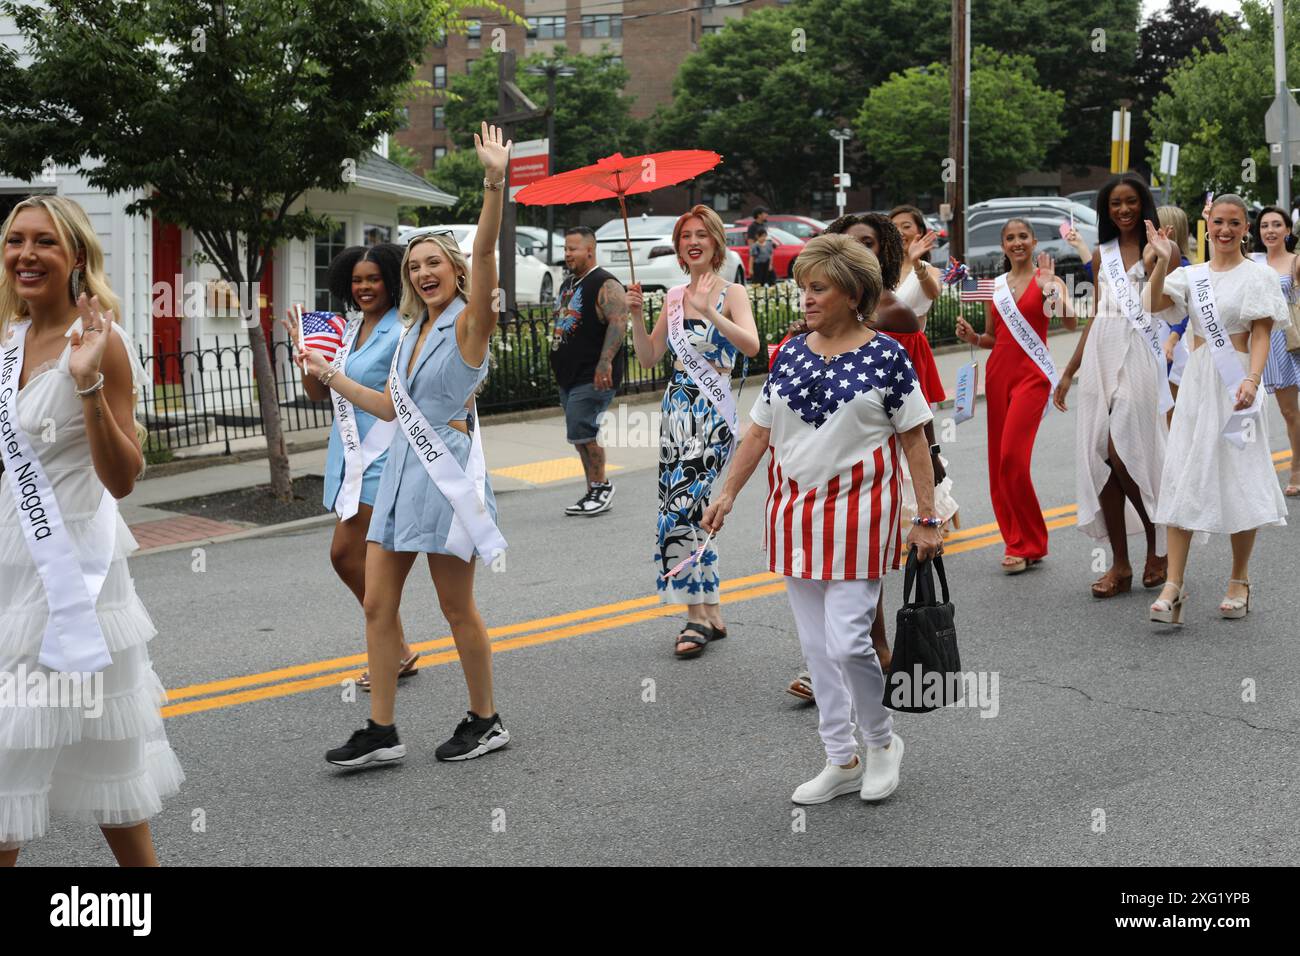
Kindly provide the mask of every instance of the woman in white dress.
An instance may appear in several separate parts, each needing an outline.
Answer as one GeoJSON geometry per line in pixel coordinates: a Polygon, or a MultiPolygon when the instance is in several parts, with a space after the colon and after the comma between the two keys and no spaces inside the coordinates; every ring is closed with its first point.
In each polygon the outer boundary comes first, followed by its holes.
{"type": "Polygon", "coordinates": [[[1249,562],[1258,527],[1286,524],[1286,506],[1274,473],[1266,424],[1258,392],[1268,354],[1271,331],[1288,326],[1290,315],[1274,270],[1242,255],[1242,240],[1248,229],[1247,205],[1238,196],[1224,195],[1215,200],[1208,220],[1212,257],[1207,265],[1181,268],[1166,276],[1171,258],[1178,253],[1172,241],[1147,224],[1148,241],[1159,256],[1151,274],[1148,301],[1155,317],[1171,321],[1190,313],[1190,330],[1194,336],[1170,436],[1156,521],[1168,527],[1168,580],[1150,610],[1150,620],[1180,624],[1186,596],[1184,576],[1193,533],[1230,533],[1233,559],[1229,587],[1219,610],[1224,618],[1243,618],[1250,609],[1249,562]],[[1218,350],[1206,330],[1221,327],[1228,335],[1218,337],[1218,350]],[[1247,419],[1233,416],[1253,407],[1256,412],[1247,419]]]}
{"type": "Polygon", "coordinates": [[[1163,532],[1154,520],[1164,460],[1168,425],[1160,402],[1166,365],[1124,313],[1113,283],[1104,275],[1103,263],[1107,250],[1118,256],[1116,271],[1133,297],[1154,261],[1142,223],[1158,219],[1155,204],[1147,185],[1136,175],[1128,172],[1109,181],[1098,193],[1099,248],[1093,252],[1092,271],[1097,276],[1095,317],[1089,322],[1060,378],[1052,400],[1060,411],[1067,411],[1065,400],[1076,372],[1080,377],[1080,399],[1076,434],[1076,494],[1079,529],[1095,539],[1108,539],[1112,550],[1112,566],[1091,586],[1094,597],[1108,598],[1131,590],[1133,571],[1129,559],[1128,534],[1145,533],[1147,555],[1141,583],[1148,589],[1162,585],[1166,577],[1163,532]]]}
{"type": "Polygon", "coordinates": [[[125,558],[137,547],[114,502],[130,493],[144,466],[134,413],[135,391],[144,384],[144,373],[114,318],[118,306],[103,273],[103,255],[85,211],[65,197],[39,196],[19,202],[4,224],[0,303],[0,446],[7,470],[0,482],[0,679],[20,688],[35,678],[50,688],[77,678],[84,694],[52,694],[46,701],[0,707],[0,865],[14,865],[21,845],[45,835],[49,813],[98,824],[121,865],[156,865],[148,819],[160,811],[163,798],[176,792],[185,777],[165,738],[159,706],[165,694],[150,662],[146,643],[157,633],[133,586],[125,558]],[[57,572],[66,564],[97,570],[75,585],[57,572]],[[86,663],[53,670],[37,660],[86,663]],[[52,604],[60,611],[55,621],[75,622],[46,628],[52,604]],[[37,518],[36,495],[49,522],[37,518]]]}
{"type": "Polygon", "coordinates": [[[927,260],[938,238],[928,226],[921,211],[916,206],[902,205],[891,210],[889,217],[901,235],[904,244],[905,260],[902,277],[894,293],[897,299],[915,312],[920,322],[920,332],[924,332],[929,310],[942,291],[940,270],[927,260]]]}
{"type": "MultiPolygon", "coordinates": [[[[1268,361],[1264,370],[1263,386],[1275,397],[1286,425],[1292,455],[1288,482],[1284,494],[1287,498],[1300,496],[1300,378],[1300,356],[1287,351],[1287,338],[1284,329],[1275,328],[1271,337],[1268,361]]],[[[1291,233],[1285,212],[1275,205],[1260,210],[1255,227],[1256,248],[1265,250],[1255,254],[1279,275],[1283,296],[1290,302],[1294,302],[1300,290],[1300,257],[1289,251],[1287,243],[1291,233]]]]}

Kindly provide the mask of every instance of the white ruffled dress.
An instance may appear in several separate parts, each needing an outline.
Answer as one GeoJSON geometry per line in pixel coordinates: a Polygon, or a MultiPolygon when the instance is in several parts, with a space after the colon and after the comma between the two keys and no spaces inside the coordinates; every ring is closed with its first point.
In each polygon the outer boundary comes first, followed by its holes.
{"type": "MultiPolygon", "coordinates": [[[[95,609],[112,661],[102,673],[102,708],[86,709],[69,700],[45,701],[18,686],[17,700],[0,707],[0,847],[11,848],[44,836],[50,814],[112,828],[141,822],[160,812],[163,798],[177,792],[185,776],[165,737],[160,709],[166,694],[152,667],[146,644],[157,632],[135,591],[126,558],[138,546],[113,503],[110,523],[93,521],[106,490],[94,471],[81,407],[68,368],[70,351],[66,348],[55,365],[33,371],[19,395],[19,422],[49,478],[66,527],[82,554],[101,554],[111,546],[113,558],[95,609]],[[114,537],[105,542],[101,525],[114,537]]],[[[12,683],[23,675],[51,672],[37,662],[48,615],[45,591],[19,521],[7,473],[0,478],[0,675],[12,683]]],[[[139,388],[145,379],[128,339],[117,329],[127,344],[139,388]]]]}
{"type": "MultiPolygon", "coordinates": [[[[1191,352],[1181,384],[1171,426],[1156,520],[1162,524],[1197,532],[1230,534],[1270,525],[1286,525],[1287,508],[1274,469],[1267,427],[1267,414],[1259,414],[1254,439],[1238,449],[1221,434],[1233,412],[1233,400],[1221,380],[1197,313],[1189,308],[1189,269],[1180,267],[1167,278],[1164,293],[1174,302],[1171,309],[1155,314],[1157,318],[1178,318],[1191,312],[1188,335],[1195,334],[1203,343],[1191,352]]],[[[1271,331],[1284,330],[1291,318],[1276,273],[1269,267],[1247,259],[1232,270],[1209,273],[1219,314],[1229,333],[1250,332],[1253,319],[1271,319],[1271,331]]],[[[1233,351],[1244,373],[1249,371],[1249,355],[1243,351],[1233,351]]]]}

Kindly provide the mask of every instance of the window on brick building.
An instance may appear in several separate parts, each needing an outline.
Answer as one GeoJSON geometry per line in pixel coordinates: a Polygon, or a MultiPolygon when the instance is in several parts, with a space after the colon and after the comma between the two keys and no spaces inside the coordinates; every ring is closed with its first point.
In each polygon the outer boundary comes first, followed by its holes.
{"type": "Polygon", "coordinates": [[[439,105],[434,107],[433,114],[433,129],[446,129],[445,116],[445,106],[439,105]]]}
{"type": "Polygon", "coordinates": [[[527,17],[527,39],[536,40],[563,39],[565,35],[566,18],[562,16],[527,17]]]}
{"type": "Polygon", "coordinates": [[[443,64],[436,64],[433,68],[433,86],[437,89],[445,89],[447,84],[447,67],[443,64]]]}
{"type": "Polygon", "coordinates": [[[466,61],[466,72],[467,74],[471,72],[474,64],[477,62],[475,58],[468,58],[466,61]]]}
{"type": "Polygon", "coordinates": [[[443,146],[435,146],[433,149],[433,161],[435,165],[442,158],[447,155],[447,148],[443,146]]]}
{"type": "Polygon", "coordinates": [[[467,46],[470,48],[479,48],[481,39],[482,21],[479,19],[468,19],[467,36],[467,46]]]}
{"type": "Polygon", "coordinates": [[[583,15],[581,23],[581,34],[583,38],[622,38],[622,15],[601,15],[583,15]]]}

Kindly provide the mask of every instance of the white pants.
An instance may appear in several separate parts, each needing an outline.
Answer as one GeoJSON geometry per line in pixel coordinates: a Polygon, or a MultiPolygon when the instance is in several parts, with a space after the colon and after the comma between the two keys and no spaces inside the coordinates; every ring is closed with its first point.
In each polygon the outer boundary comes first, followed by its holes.
{"type": "Polygon", "coordinates": [[[829,759],[838,765],[850,762],[858,749],[854,734],[855,715],[864,740],[869,746],[884,747],[892,737],[892,714],[882,703],[886,683],[871,640],[870,633],[881,590],[881,580],[824,581],[786,577],[785,582],[804,656],[809,668],[819,713],[819,731],[829,759]]]}

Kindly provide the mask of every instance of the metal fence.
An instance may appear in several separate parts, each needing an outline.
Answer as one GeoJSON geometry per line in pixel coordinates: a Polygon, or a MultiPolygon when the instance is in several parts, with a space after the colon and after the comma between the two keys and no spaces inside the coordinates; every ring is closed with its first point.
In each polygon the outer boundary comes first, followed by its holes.
{"type": "MultiPolygon", "coordinates": [[[[217,443],[229,454],[231,440],[264,434],[250,346],[241,335],[223,336],[210,348],[149,355],[141,351],[142,361],[154,384],[143,398],[139,413],[149,432],[149,449],[155,452],[217,443]]],[[[526,308],[502,323],[490,344],[491,371],[477,402],[481,413],[488,414],[557,405],[557,388],[549,361],[554,316],[543,308],[526,308]]],[[[333,421],[330,403],[310,401],[305,395],[287,341],[271,344],[276,395],[284,431],[291,432],[328,426],[333,421]]],[[[773,286],[749,286],[748,290],[762,345],[758,356],[749,362],[750,375],[767,371],[767,345],[778,343],[798,315],[798,289],[789,281],[773,286]]],[[[962,312],[976,329],[984,328],[983,303],[960,304],[955,290],[946,289],[930,310],[925,333],[934,348],[957,342],[954,325],[962,312]]],[[[669,374],[670,358],[651,368],[640,366],[631,347],[629,331],[627,372],[619,394],[662,390],[669,374]]],[[[657,318],[663,295],[649,295],[645,307],[651,321],[657,318]]],[[[741,375],[742,363],[738,363],[733,374],[741,375]]]]}

